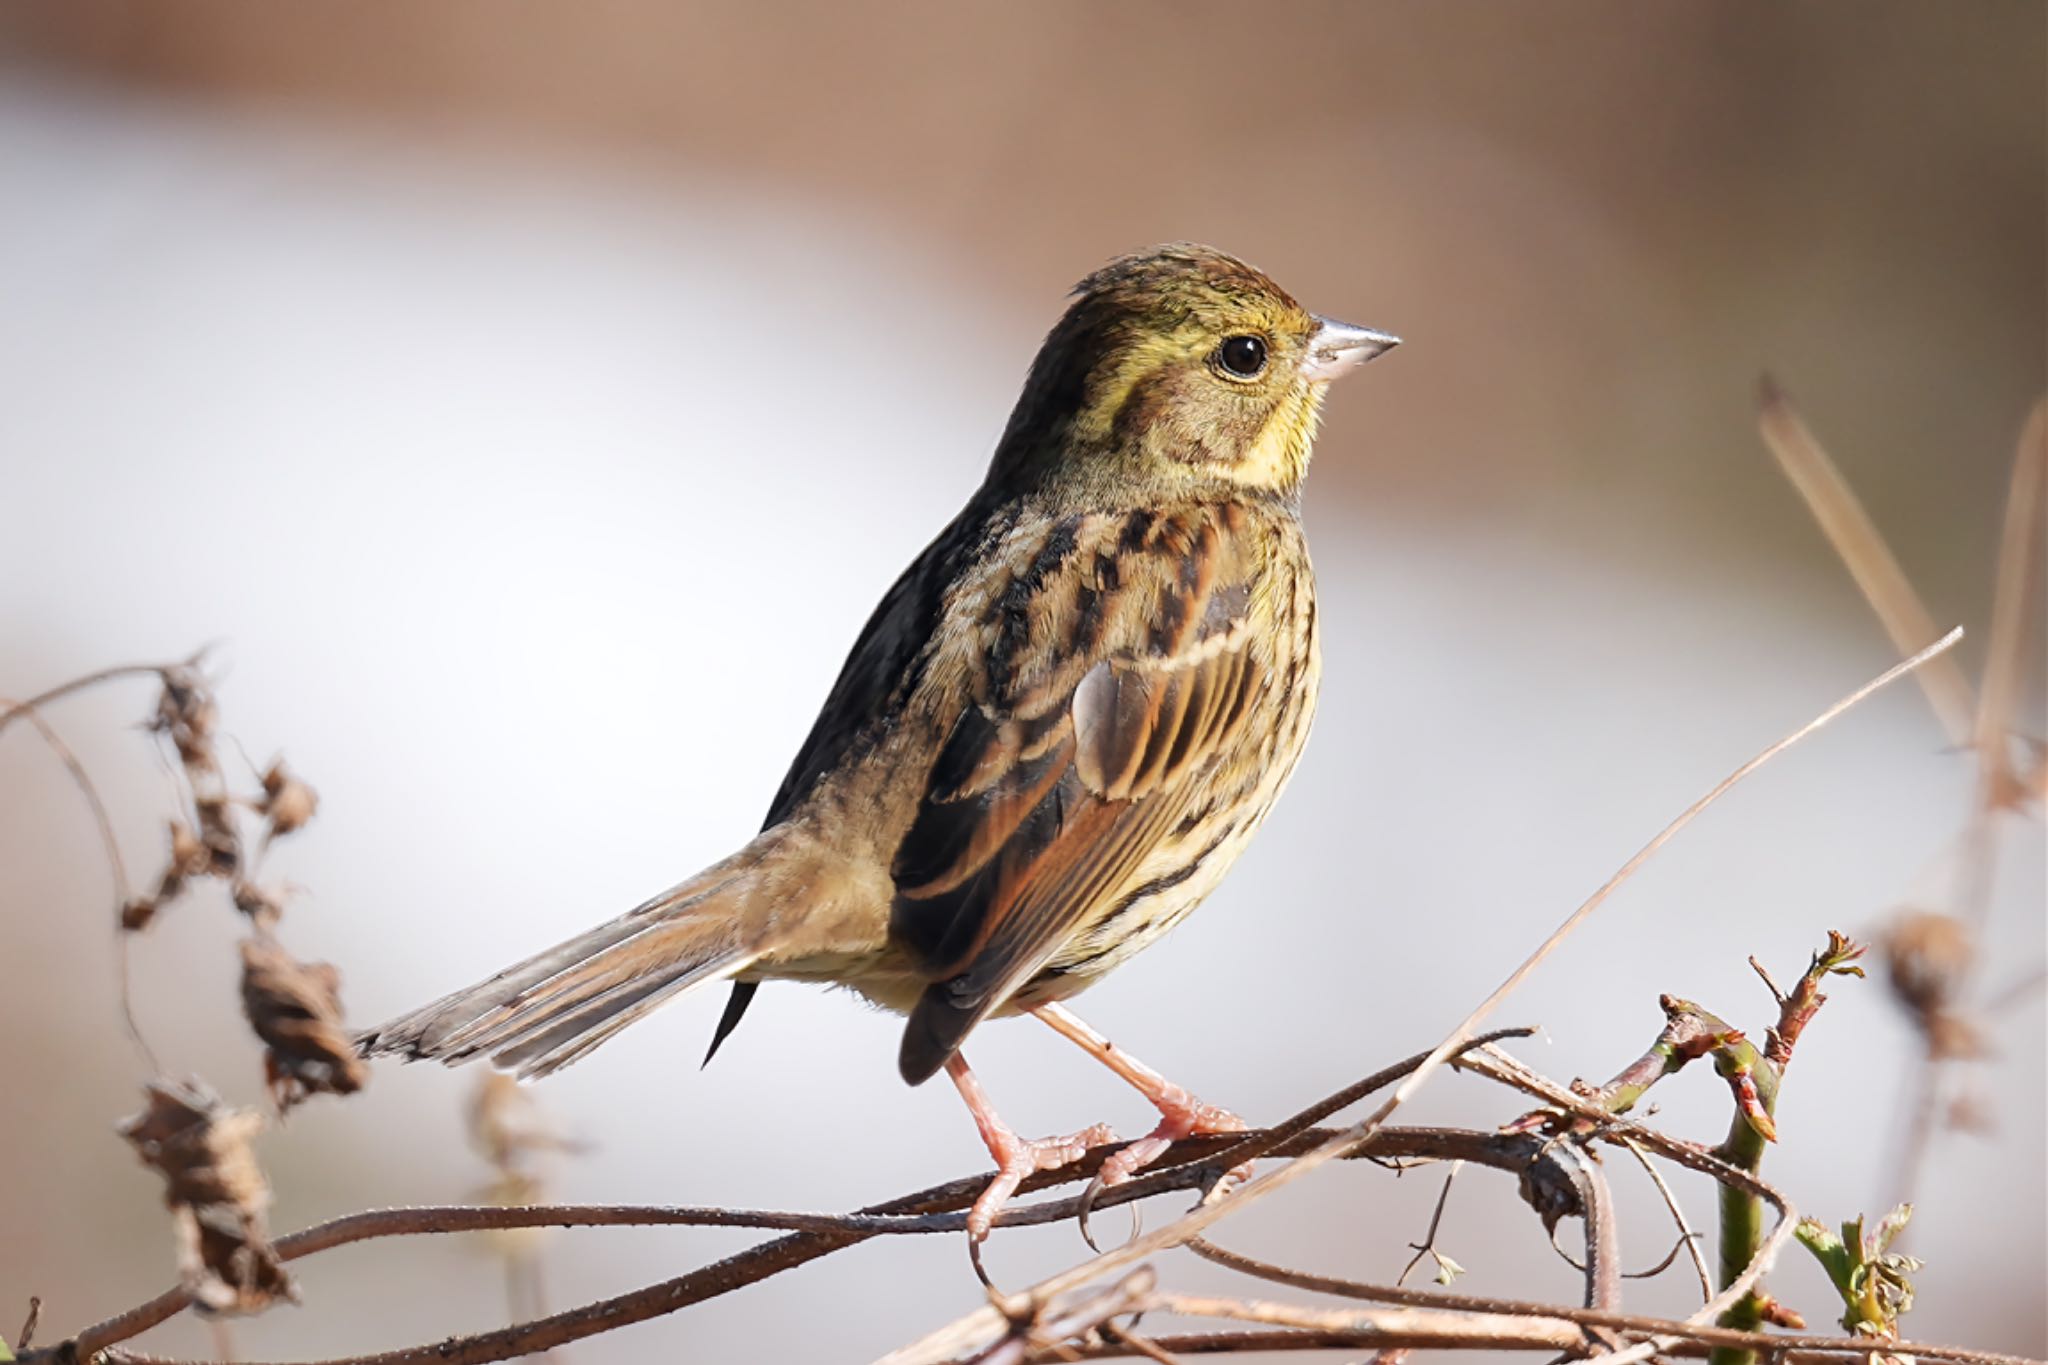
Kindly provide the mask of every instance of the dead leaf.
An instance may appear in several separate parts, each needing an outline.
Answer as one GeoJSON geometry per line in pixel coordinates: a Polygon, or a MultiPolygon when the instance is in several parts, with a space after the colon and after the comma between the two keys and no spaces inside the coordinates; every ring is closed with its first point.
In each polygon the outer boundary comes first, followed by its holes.
{"type": "Polygon", "coordinates": [[[146,1163],[162,1173],[167,1185],[165,1201],[175,1217],[181,1285],[205,1312],[249,1314],[263,1311],[280,1298],[297,1302],[297,1288],[269,1242],[265,1216],[271,1193],[250,1145],[252,1139],[266,1121],[255,1111],[229,1108],[197,1079],[180,1083],[160,1079],[147,1086],[147,1109],[118,1128],[146,1163]]]}
{"type": "Polygon", "coordinates": [[[282,946],[267,938],[252,937],[240,943],[243,966],[242,991],[244,1010],[256,1034],[266,1044],[265,1067],[273,1100],[281,1115],[315,1093],[349,1094],[363,1088],[369,1074],[343,1022],[339,998],[339,973],[330,963],[299,963],[282,946]]]}
{"type": "Polygon", "coordinates": [[[263,774],[261,779],[264,795],[257,805],[258,812],[269,821],[271,838],[285,835],[300,829],[311,820],[317,809],[318,797],[315,789],[289,771],[281,759],[274,762],[263,774]]]}

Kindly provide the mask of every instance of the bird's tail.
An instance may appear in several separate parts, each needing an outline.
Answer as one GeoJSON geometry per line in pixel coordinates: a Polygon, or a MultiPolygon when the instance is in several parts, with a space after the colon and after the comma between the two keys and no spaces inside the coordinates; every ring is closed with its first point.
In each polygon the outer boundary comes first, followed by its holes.
{"type": "Polygon", "coordinates": [[[453,1065],[487,1054],[495,1064],[526,1077],[546,1075],[582,1057],[622,1029],[689,988],[736,975],[764,956],[763,936],[752,928],[765,918],[755,911],[777,854],[782,831],[771,828],[738,853],[632,911],[367,1033],[357,1039],[361,1053],[435,1059],[453,1065]]]}

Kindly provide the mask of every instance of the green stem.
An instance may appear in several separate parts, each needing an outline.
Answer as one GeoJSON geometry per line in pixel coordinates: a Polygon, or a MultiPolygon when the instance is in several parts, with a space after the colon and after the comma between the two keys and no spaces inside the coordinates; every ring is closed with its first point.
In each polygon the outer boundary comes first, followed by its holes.
{"type": "MultiPolygon", "coordinates": [[[[1745,1271],[1762,1243],[1764,1231],[1764,1208],[1762,1199],[1727,1184],[1719,1188],[1718,1287],[1724,1288],[1745,1271]]],[[[1714,1154],[1751,1174],[1758,1173],[1767,1142],[1740,1111],[1732,1121],[1728,1136],[1714,1154]]],[[[1763,1324],[1767,1299],[1754,1289],[1723,1314],[1718,1325],[1740,1330],[1754,1330],[1763,1324]]],[[[1710,1365],[1750,1365],[1757,1358],[1752,1350],[1719,1347],[1710,1356],[1710,1365]]]]}
{"type": "MultiPolygon", "coordinates": [[[[1736,1108],[1726,1139],[1712,1154],[1751,1175],[1758,1175],[1766,1147],[1776,1139],[1775,1108],[1782,1076],[1801,1034],[1826,1000],[1819,987],[1829,975],[1863,975],[1854,963],[1865,949],[1838,932],[1830,931],[1826,948],[1815,955],[1791,992],[1782,994],[1754,958],[1750,961],[1770,986],[1780,1010],[1761,1050],[1723,1019],[1695,1003],[1668,995],[1659,998],[1667,1022],[1649,1049],[1602,1087],[1573,1087],[1593,1103],[1614,1114],[1626,1113],[1659,1081],[1699,1059],[1710,1058],[1718,1074],[1729,1084],[1736,1108]]],[[[1719,1190],[1719,1287],[1724,1290],[1747,1270],[1764,1242],[1764,1200],[1724,1183],[1719,1190]]],[[[1722,1315],[1719,1326],[1752,1332],[1766,1323],[1797,1327],[1798,1316],[1779,1305],[1759,1284],[1722,1315]]],[[[1756,1365],[1756,1351],[1723,1346],[1712,1351],[1709,1365],[1756,1365]]],[[[1535,1111],[1508,1125],[1505,1132],[1531,1132],[1559,1121],[1556,1111],[1535,1111]]],[[[1574,1121],[1552,1130],[1591,1133],[1593,1125],[1574,1121]]]]}

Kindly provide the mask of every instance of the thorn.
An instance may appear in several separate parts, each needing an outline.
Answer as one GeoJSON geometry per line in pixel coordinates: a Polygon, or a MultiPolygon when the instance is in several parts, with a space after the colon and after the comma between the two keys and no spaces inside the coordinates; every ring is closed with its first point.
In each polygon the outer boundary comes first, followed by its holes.
{"type": "Polygon", "coordinates": [[[1772,977],[1768,971],[1754,955],[1748,958],[1749,963],[1769,990],[1776,1004],[1782,1008],[1787,1002],[1788,998],[1772,977]]]}

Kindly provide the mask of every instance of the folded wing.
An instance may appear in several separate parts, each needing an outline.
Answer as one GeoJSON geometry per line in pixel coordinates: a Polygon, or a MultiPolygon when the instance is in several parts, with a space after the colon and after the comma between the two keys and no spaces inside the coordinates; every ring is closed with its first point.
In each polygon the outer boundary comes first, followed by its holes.
{"type": "Polygon", "coordinates": [[[1252,626],[1255,562],[1230,508],[1198,507],[1177,514],[1068,519],[1049,528],[1037,559],[997,594],[982,623],[987,637],[985,686],[957,721],[932,770],[918,812],[892,863],[897,889],[890,932],[935,978],[911,1014],[900,1056],[901,1071],[913,1084],[935,1073],[977,1023],[1049,964],[1063,945],[1099,922],[1152,859],[1205,814],[1213,769],[1231,754],[1269,677],[1252,626]]]}

